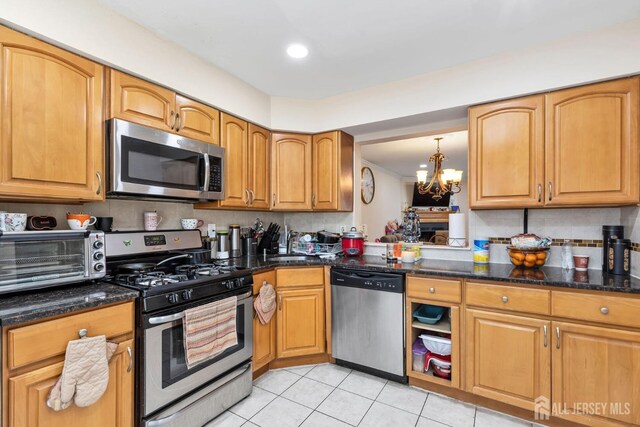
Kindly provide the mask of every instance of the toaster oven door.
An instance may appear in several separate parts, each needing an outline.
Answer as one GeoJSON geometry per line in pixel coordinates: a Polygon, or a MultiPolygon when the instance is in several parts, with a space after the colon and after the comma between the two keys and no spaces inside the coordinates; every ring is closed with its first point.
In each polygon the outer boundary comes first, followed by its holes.
{"type": "Polygon", "coordinates": [[[86,231],[53,232],[51,231],[39,232],[9,232],[0,234],[0,293],[5,293],[45,287],[80,281],[87,279],[90,263],[88,241],[85,237],[86,231]]]}

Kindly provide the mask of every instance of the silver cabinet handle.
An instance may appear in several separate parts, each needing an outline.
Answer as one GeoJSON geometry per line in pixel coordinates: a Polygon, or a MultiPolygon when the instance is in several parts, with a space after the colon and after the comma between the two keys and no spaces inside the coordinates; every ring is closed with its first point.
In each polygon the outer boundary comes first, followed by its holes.
{"type": "Polygon", "coordinates": [[[282,295],[278,295],[278,310],[281,311],[282,311],[282,295]]]}
{"type": "Polygon", "coordinates": [[[538,201],[539,203],[542,202],[542,184],[538,184],[538,201]]]}
{"type": "Polygon", "coordinates": [[[434,289],[436,288],[432,287],[430,289],[429,287],[429,292],[433,294],[437,291],[434,289]]]}
{"type": "Polygon", "coordinates": [[[129,365],[128,363],[127,373],[130,373],[132,369],[133,362],[132,357],[132,352],[131,347],[127,347],[127,351],[129,359],[129,365]]]}
{"type": "Polygon", "coordinates": [[[544,340],[544,347],[546,348],[548,345],[548,330],[547,325],[545,325],[543,326],[544,340]]]}
{"type": "Polygon", "coordinates": [[[557,341],[556,348],[559,349],[560,349],[561,343],[560,332],[560,328],[558,327],[556,327],[556,333],[557,341]]]}
{"type": "Polygon", "coordinates": [[[253,190],[251,189],[248,190],[249,194],[249,206],[253,206],[253,205],[255,198],[255,194],[253,190]]]}
{"type": "Polygon", "coordinates": [[[181,123],[181,117],[179,113],[176,113],[176,125],[175,129],[177,133],[180,129],[181,123]]]}
{"type": "Polygon", "coordinates": [[[173,111],[170,112],[170,117],[173,119],[171,124],[170,127],[172,129],[174,129],[176,122],[177,118],[177,114],[173,111]]]}
{"type": "Polygon", "coordinates": [[[96,191],[96,195],[100,195],[102,191],[102,187],[103,183],[102,178],[100,171],[96,171],[96,176],[98,180],[98,188],[96,191]]]}
{"type": "Polygon", "coordinates": [[[316,197],[315,193],[312,193],[312,207],[316,207],[316,197]]]}
{"type": "Polygon", "coordinates": [[[603,306],[604,307],[601,307],[600,311],[603,315],[607,315],[609,313],[609,309],[607,307],[603,306]]]}
{"type": "Polygon", "coordinates": [[[503,303],[507,303],[508,301],[508,297],[506,296],[502,296],[501,300],[502,300],[503,303]]]}
{"type": "Polygon", "coordinates": [[[245,188],[244,192],[246,196],[245,205],[248,206],[250,205],[250,199],[249,190],[245,188]]]}
{"type": "Polygon", "coordinates": [[[275,207],[276,205],[276,195],[274,192],[273,195],[272,206],[275,207]]]}
{"type": "Polygon", "coordinates": [[[549,191],[548,200],[551,201],[552,201],[552,183],[553,182],[549,181],[549,191]]]}

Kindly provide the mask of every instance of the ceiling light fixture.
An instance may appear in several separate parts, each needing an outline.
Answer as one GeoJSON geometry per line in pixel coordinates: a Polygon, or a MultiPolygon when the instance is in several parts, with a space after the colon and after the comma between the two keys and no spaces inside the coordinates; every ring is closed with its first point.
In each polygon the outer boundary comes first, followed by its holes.
{"type": "Polygon", "coordinates": [[[439,137],[434,139],[437,143],[436,152],[429,158],[429,162],[434,162],[434,174],[429,183],[427,185],[428,170],[420,170],[416,171],[418,183],[418,190],[419,194],[431,194],[434,200],[438,200],[448,193],[457,193],[461,191],[461,183],[463,171],[452,169],[442,169],[442,161],[446,159],[445,155],[440,152],[440,142],[443,138],[439,137]]]}
{"type": "Polygon", "coordinates": [[[301,44],[292,44],[287,47],[286,51],[289,56],[293,58],[299,59],[303,58],[307,56],[309,52],[307,47],[301,44]]]}

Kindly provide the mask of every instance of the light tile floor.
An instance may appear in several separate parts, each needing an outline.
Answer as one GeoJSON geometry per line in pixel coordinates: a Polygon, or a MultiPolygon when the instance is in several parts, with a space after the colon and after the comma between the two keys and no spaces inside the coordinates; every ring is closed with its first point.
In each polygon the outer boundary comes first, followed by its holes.
{"type": "Polygon", "coordinates": [[[270,371],[256,380],[251,395],[209,423],[206,427],[234,427],[238,426],[283,427],[295,426],[314,427],[352,426],[427,427],[533,427],[530,422],[418,389],[331,364],[319,364],[270,371]]]}

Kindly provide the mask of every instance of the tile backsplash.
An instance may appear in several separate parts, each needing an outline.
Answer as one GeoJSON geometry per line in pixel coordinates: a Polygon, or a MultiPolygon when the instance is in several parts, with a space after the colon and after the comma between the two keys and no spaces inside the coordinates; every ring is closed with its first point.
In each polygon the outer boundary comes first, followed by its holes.
{"type": "Polygon", "coordinates": [[[180,218],[195,218],[203,220],[205,224],[201,229],[203,236],[206,232],[206,224],[215,223],[218,228],[227,228],[229,224],[236,224],[252,226],[256,218],[260,218],[265,224],[265,228],[269,222],[284,223],[284,213],[272,212],[238,211],[194,209],[193,204],[158,201],[140,201],[120,199],[109,199],[104,202],[87,203],[80,205],[47,204],[33,203],[0,203],[0,210],[5,211],[26,213],[30,215],[50,215],[56,218],[61,229],[66,229],[66,212],[76,213],[81,212],[96,216],[112,216],[114,219],[113,230],[143,230],[143,211],[156,211],[164,218],[158,229],[180,229],[180,218]]]}

